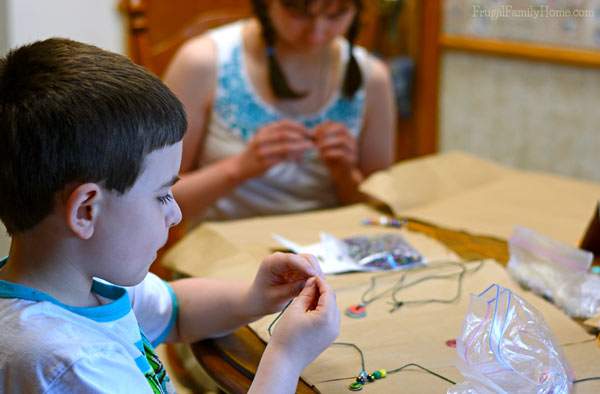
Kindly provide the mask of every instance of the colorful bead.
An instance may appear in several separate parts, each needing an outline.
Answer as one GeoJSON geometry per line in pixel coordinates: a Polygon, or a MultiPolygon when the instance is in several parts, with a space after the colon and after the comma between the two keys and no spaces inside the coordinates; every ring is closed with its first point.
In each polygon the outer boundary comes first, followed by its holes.
{"type": "Polygon", "coordinates": [[[451,348],[456,348],[456,339],[450,339],[446,341],[446,346],[450,347],[451,348]]]}
{"type": "Polygon", "coordinates": [[[362,376],[358,376],[355,383],[358,383],[363,385],[366,384],[366,378],[362,376]]]}
{"type": "Polygon", "coordinates": [[[374,375],[368,375],[367,378],[368,382],[372,382],[376,379],[372,376],[374,375]]]}
{"type": "Polygon", "coordinates": [[[382,379],[383,378],[385,378],[387,374],[387,371],[385,369],[381,369],[379,370],[381,374],[382,379]]]}
{"type": "Polygon", "coordinates": [[[358,376],[363,378],[366,379],[367,379],[368,375],[370,375],[366,372],[368,371],[362,370],[359,374],[358,376]]]}
{"type": "Polygon", "coordinates": [[[345,313],[348,317],[355,318],[357,319],[366,317],[366,308],[365,306],[361,304],[356,304],[358,305],[353,305],[347,308],[345,312],[345,313]]]}
{"type": "Polygon", "coordinates": [[[349,389],[352,391],[359,391],[363,389],[363,385],[357,382],[354,382],[349,385],[349,389]]]}
{"type": "Polygon", "coordinates": [[[373,372],[372,375],[375,379],[381,379],[382,377],[381,371],[377,370],[373,372]]]}

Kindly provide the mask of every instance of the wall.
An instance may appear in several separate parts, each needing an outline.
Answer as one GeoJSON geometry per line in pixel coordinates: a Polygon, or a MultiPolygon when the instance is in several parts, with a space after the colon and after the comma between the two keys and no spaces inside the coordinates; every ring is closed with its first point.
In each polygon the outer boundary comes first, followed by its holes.
{"type": "Polygon", "coordinates": [[[9,238],[5,228],[1,222],[0,223],[0,259],[1,259],[8,254],[10,243],[10,238],[9,238]]]}
{"type": "Polygon", "coordinates": [[[8,46],[8,36],[7,13],[6,0],[0,0],[0,55],[4,54],[7,50],[8,46]]]}
{"type": "Polygon", "coordinates": [[[600,182],[600,70],[475,55],[449,51],[443,56],[440,91],[440,150],[463,150],[510,165],[526,169],[548,171],[600,182]]]}
{"type": "MultiPolygon", "coordinates": [[[[54,36],[66,37],[96,45],[105,49],[124,54],[126,50],[126,38],[124,22],[118,8],[118,0],[0,0],[0,55],[4,55],[9,49],[36,40],[54,36]]],[[[0,258],[7,254],[10,240],[4,228],[0,223],[0,258]]]]}
{"type": "Polygon", "coordinates": [[[125,53],[126,43],[124,25],[122,17],[118,9],[118,0],[0,0],[0,15],[5,13],[7,20],[5,25],[8,30],[6,40],[9,48],[33,41],[53,36],[66,37],[96,45],[106,49],[120,53],[125,53]]]}

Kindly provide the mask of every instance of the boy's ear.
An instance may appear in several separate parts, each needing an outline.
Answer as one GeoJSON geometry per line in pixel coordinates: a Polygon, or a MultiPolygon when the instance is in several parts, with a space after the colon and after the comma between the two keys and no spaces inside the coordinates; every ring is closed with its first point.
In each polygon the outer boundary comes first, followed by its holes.
{"type": "Polygon", "coordinates": [[[86,240],[91,238],[94,232],[95,226],[100,210],[100,202],[102,199],[102,189],[96,183],[87,183],[78,186],[71,192],[67,200],[65,213],[68,228],[80,238],[86,240]]]}

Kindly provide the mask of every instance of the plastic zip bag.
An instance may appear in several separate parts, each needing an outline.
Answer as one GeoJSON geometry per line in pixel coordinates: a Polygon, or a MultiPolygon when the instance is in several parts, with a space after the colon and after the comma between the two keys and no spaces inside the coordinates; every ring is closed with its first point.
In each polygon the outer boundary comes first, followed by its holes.
{"type": "Polygon", "coordinates": [[[400,235],[391,233],[392,234],[382,234],[371,236],[357,236],[344,239],[343,241],[346,245],[346,249],[348,254],[352,260],[356,261],[358,265],[362,266],[369,270],[392,270],[409,266],[424,262],[424,257],[400,235]]]}
{"type": "Polygon", "coordinates": [[[509,241],[510,259],[508,265],[508,271],[520,284],[554,302],[570,316],[588,318],[600,312],[600,278],[595,275],[588,273],[593,257],[591,253],[566,245],[541,235],[527,228],[517,227],[509,241]]]}
{"type": "Polygon", "coordinates": [[[324,232],[320,232],[320,242],[312,245],[302,246],[279,235],[273,233],[273,238],[283,246],[297,253],[307,253],[315,255],[320,261],[322,270],[326,274],[357,271],[375,271],[408,269],[427,263],[424,257],[400,235],[391,233],[366,236],[357,236],[341,239],[324,232]]]}
{"type": "Polygon", "coordinates": [[[457,339],[458,367],[466,381],[447,390],[447,394],[482,394],[495,393],[500,394],[551,393],[556,394],[569,393],[572,387],[573,374],[562,352],[540,313],[536,309],[510,290],[494,284],[478,295],[472,295],[468,313],[465,319],[461,336],[457,339]]]}

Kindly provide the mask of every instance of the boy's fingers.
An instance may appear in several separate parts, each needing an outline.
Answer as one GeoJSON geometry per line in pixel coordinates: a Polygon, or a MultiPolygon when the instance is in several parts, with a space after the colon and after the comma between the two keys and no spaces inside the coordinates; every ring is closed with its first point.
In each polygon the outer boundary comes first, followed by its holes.
{"type": "Polygon", "coordinates": [[[298,281],[287,283],[280,285],[276,286],[273,291],[273,295],[275,298],[288,299],[297,296],[303,289],[306,285],[306,280],[298,280],[298,281]]]}
{"type": "Polygon", "coordinates": [[[273,265],[273,272],[279,274],[287,273],[291,273],[300,274],[297,276],[301,277],[306,278],[318,275],[318,271],[307,261],[307,259],[299,255],[291,254],[286,254],[283,253],[279,254],[275,254],[276,258],[281,261],[273,265]]]}
{"type": "Polygon", "coordinates": [[[324,275],[319,262],[317,258],[314,255],[310,254],[303,254],[305,253],[299,255],[301,256],[307,259],[307,260],[318,276],[323,277],[323,274],[324,275]]]}
{"type": "Polygon", "coordinates": [[[327,283],[321,278],[314,278],[316,279],[315,283],[319,293],[319,298],[316,306],[316,310],[324,313],[329,321],[333,321],[337,325],[339,325],[340,318],[340,314],[337,305],[336,297],[335,293],[327,283]]]}
{"type": "Polygon", "coordinates": [[[314,304],[315,299],[318,295],[318,290],[316,284],[316,277],[313,277],[307,280],[302,290],[295,300],[294,303],[303,309],[307,309],[314,304]]]}
{"type": "Polygon", "coordinates": [[[331,302],[332,292],[326,282],[321,278],[315,276],[315,284],[317,289],[319,293],[319,298],[317,304],[317,309],[322,310],[327,310],[331,302]]]}

